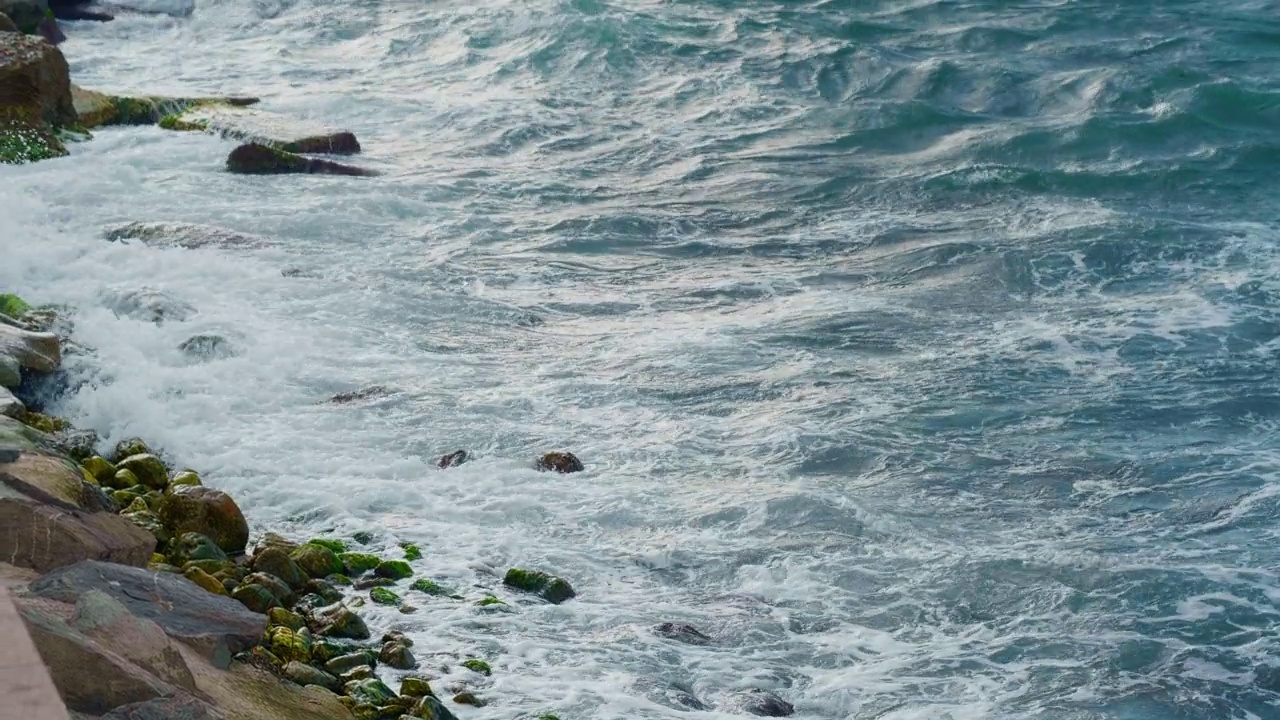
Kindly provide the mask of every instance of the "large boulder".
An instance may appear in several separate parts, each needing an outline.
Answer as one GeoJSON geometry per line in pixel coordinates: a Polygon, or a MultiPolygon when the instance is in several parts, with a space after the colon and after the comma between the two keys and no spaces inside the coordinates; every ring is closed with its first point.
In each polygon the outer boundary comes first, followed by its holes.
{"type": "Polygon", "coordinates": [[[230,153],[227,159],[227,169],[231,172],[241,174],[324,174],[354,176],[371,176],[379,174],[374,171],[321,159],[312,158],[260,144],[246,144],[237,148],[230,153]]]}
{"type": "Polygon", "coordinates": [[[188,532],[200,533],[213,539],[222,550],[232,554],[243,553],[248,541],[249,531],[247,522],[235,501],[227,494],[217,490],[201,486],[178,486],[162,498],[158,513],[162,522],[175,536],[188,532]]]}
{"type": "Polygon", "coordinates": [[[71,603],[92,590],[106,594],[121,604],[135,617],[154,621],[170,637],[195,649],[216,666],[226,668],[233,654],[250,649],[258,643],[266,626],[266,618],[249,610],[230,598],[209,593],[180,575],[93,561],[85,561],[55,571],[33,582],[28,589],[29,596],[71,603]]]}
{"type": "Polygon", "coordinates": [[[46,0],[0,0],[0,14],[6,15],[12,22],[18,32],[29,33],[36,33],[41,21],[46,17],[49,7],[46,0]]]}
{"type": "Polygon", "coordinates": [[[265,111],[223,104],[205,104],[162,118],[159,124],[167,129],[205,131],[227,138],[292,153],[315,154],[348,154],[360,152],[360,144],[353,133],[265,111]]]}
{"type": "Polygon", "coordinates": [[[58,368],[61,358],[61,346],[59,338],[51,333],[33,332],[0,322],[0,356],[7,356],[16,361],[21,368],[35,370],[39,372],[52,372],[58,368]]]}
{"type": "Polygon", "coordinates": [[[76,126],[77,116],[71,99],[68,65],[62,53],[51,44],[37,37],[12,33],[0,33],[0,97],[5,99],[0,105],[0,163],[22,163],[66,155],[66,150],[56,135],[57,129],[76,126]]]}

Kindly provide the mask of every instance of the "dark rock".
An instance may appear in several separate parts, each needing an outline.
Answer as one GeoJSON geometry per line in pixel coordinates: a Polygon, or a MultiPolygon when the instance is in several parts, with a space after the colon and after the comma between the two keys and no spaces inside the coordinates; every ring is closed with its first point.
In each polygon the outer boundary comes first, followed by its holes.
{"type": "Polygon", "coordinates": [[[346,165],[323,159],[312,158],[258,144],[245,144],[233,150],[227,159],[227,169],[233,173],[244,174],[325,174],[355,176],[377,176],[377,172],[362,168],[346,165]]]}
{"type": "Polygon", "coordinates": [[[66,35],[62,30],[55,17],[46,17],[41,20],[36,33],[51,45],[56,46],[67,40],[66,35]]]}
{"type": "Polygon", "coordinates": [[[473,693],[464,691],[454,695],[452,699],[454,703],[468,705],[476,707],[483,707],[487,704],[473,693]]]}
{"type": "Polygon", "coordinates": [[[220,491],[200,486],[178,486],[166,495],[160,505],[159,516],[164,525],[177,535],[187,532],[197,532],[211,537],[222,550],[233,554],[243,553],[248,540],[248,524],[239,508],[230,496],[220,491]]]}
{"type": "Polygon", "coordinates": [[[120,706],[102,716],[101,720],[223,720],[224,715],[206,703],[186,693],[180,693],[176,695],[120,706]]]}
{"type": "Polygon", "coordinates": [[[379,660],[384,664],[390,667],[403,670],[409,670],[417,666],[417,662],[412,653],[405,644],[398,642],[389,642],[383,646],[379,655],[379,660]]]}
{"type": "Polygon", "coordinates": [[[283,581],[293,590],[301,590],[310,579],[307,573],[286,553],[282,550],[277,548],[267,548],[252,557],[252,567],[255,571],[271,575],[283,581]]]}
{"type": "Polygon", "coordinates": [[[693,645],[705,645],[711,642],[712,638],[703,633],[692,625],[685,623],[664,622],[654,627],[654,632],[661,637],[693,645]]]}
{"type": "Polygon", "coordinates": [[[424,720],[457,720],[456,716],[443,705],[438,699],[433,696],[428,695],[421,698],[416,702],[410,714],[416,718],[421,718],[424,720]]]}
{"type": "Polygon", "coordinates": [[[379,679],[372,679],[349,682],[343,688],[344,693],[354,699],[357,703],[378,706],[383,706],[393,704],[399,699],[397,695],[379,679]]]}
{"type": "Polygon", "coordinates": [[[22,31],[17,26],[3,11],[8,8],[0,5],[0,32],[9,32],[18,33],[22,31]]]}
{"type": "Polygon", "coordinates": [[[303,588],[304,593],[317,595],[326,601],[324,604],[330,604],[340,601],[343,597],[343,593],[337,589],[334,585],[327,581],[318,579],[312,579],[303,588]]]}
{"type": "Polygon", "coordinates": [[[445,469],[462,465],[469,460],[468,453],[464,450],[460,449],[451,453],[441,456],[437,462],[437,466],[441,469],[445,469]]]}
{"type": "Polygon", "coordinates": [[[111,456],[110,461],[114,463],[118,463],[128,457],[136,455],[147,454],[154,454],[143,440],[135,437],[120,441],[115,447],[111,456]]]}
{"type": "Polygon", "coordinates": [[[585,470],[583,463],[573,454],[566,452],[549,452],[540,457],[536,463],[536,468],[540,471],[554,471],[560,473],[573,473],[585,470]]]}
{"type": "Polygon", "coordinates": [[[197,561],[213,561],[219,571],[228,560],[227,554],[209,537],[199,533],[189,532],[181,535],[174,541],[173,546],[168,554],[173,564],[183,566],[188,562],[197,561]]]}
{"type": "Polygon", "coordinates": [[[399,642],[409,647],[413,647],[414,643],[411,638],[410,638],[402,632],[393,630],[383,634],[380,643],[399,642]]]}
{"type": "Polygon", "coordinates": [[[414,676],[409,676],[402,679],[400,689],[400,695],[405,698],[414,698],[435,695],[427,679],[414,676]]]}
{"type": "Polygon", "coordinates": [[[367,626],[361,618],[349,609],[340,603],[316,609],[313,614],[313,626],[318,630],[318,634],[327,636],[360,640],[369,639],[371,635],[367,626]]]}
{"type": "Polygon", "coordinates": [[[376,588],[392,586],[396,583],[393,579],[373,576],[371,577],[365,577],[358,579],[353,582],[353,589],[358,591],[376,588]]]}
{"type": "Polygon", "coordinates": [[[265,588],[271,592],[281,606],[291,606],[295,597],[294,593],[290,587],[280,579],[273,575],[260,572],[256,572],[245,576],[242,582],[246,585],[257,585],[265,588]]]}
{"type": "Polygon", "coordinates": [[[504,585],[515,589],[537,594],[553,604],[558,604],[576,596],[576,592],[567,581],[540,571],[531,571],[513,568],[506,573],[503,581],[504,585]]]}
{"type": "Polygon", "coordinates": [[[358,667],[366,666],[370,668],[376,667],[377,658],[371,650],[363,649],[358,651],[332,658],[325,662],[324,666],[327,671],[336,675],[342,675],[358,667]]]}
{"type": "Polygon", "coordinates": [[[55,19],[73,21],[71,20],[105,22],[110,22],[115,18],[111,14],[88,9],[89,2],[61,2],[57,0],[50,0],[49,5],[55,19]]]}
{"type": "Polygon", "coordinates": [[[191,358],[200,360],[223,359],[236,356],[237,352],[229,340],[219,335],[201,334],[187,339],[178,346],[178,350],[191,358]]]}
{"type": "Polygon", "coordinates": [[[7,31],[32,34],[36,32],[40,22],[46,15],[47,6],[44,0],[0,0],[0,15],[6,16],[10,21],[15,29],[7,31]]]}
{"type": "Polygon", "coordinates": [[[335,394],[328,401],[335,404],[343,404],[386,396],[390,394],[390,389],[379,385],[376,385],[353,391],[335,394]]]}
{"type": "Polygon", "coordinates": [[[736,699],[744,711],[753,715],[769,717],[783,717],[792,715],[795,711],[793,706],[770,691],[761,689],[753,689],[739,694],[736,699]]]}
{"type": "Polygon", "coordinates": [[[336,677],[322,670],[297,661],[290,661],[284,667],[282,673],[287,679],[300,685],[317,685],[335,691],[339,689],[339,683],[336,677]]]}
{"type": "Polygon", "coordinates": [[[85,561],[55,571],[33,582],[28,589],[31,596],[71,603],[91,590],[98,590],[118,601],[134,616],[154,621],[171,637],[193,647],[219,667],[225,668],[234,654],[248,649],[257,644],[266,626],[266,618],[250,611],[230,598],[210,594],[181,576],[96,561],[85,561]]]}
{"type": "Polygon", "coordinates": [[[368,531],[358,531],[352,534],[352,539],[356,542],[362,545],[367,545],[373,542],[374,537],[372,533],[368,531]]]}

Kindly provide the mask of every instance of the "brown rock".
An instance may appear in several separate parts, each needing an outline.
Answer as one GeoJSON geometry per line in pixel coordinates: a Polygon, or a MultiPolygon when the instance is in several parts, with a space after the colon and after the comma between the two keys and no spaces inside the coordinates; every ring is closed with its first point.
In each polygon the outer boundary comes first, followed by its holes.
{"type": "Polygon", "coordinates": [[[213,668],[185,648],[182,648],[183,654],[201,692],[231,720],[354,720],[351,713],[332,692],[314,685],[301,686],[286,682],[270,672],[246,663],[234,663],[226,672],[213,668]]]}
{"type": "Polygon", "coordinates": [[[536,468],[541,471],[553,471],[561,473],[570,473],[582,471],[586,468],[579,459],[571,453],[565,452],[549,452],[540,457],[536,464],[536,468]]]}
{"type": "Polygon", "coordinates": [[[321,159],[312,158],[258,144],[245,144],[233,150],[227,158],[227,169],[233,173],[246,174],[326,174],[356,176],[373,176],[379,174],[374,171],[321,159]]]}
{"type": "Polygon", "coordinates": [[[242,553],[248,541],[248,525],[240,509],[229,495],[215,489],[199,486],[178,486],[162,499],[159,510],[159,516],[164,525],[176,536],[188,532],[200,533],[213,539],[222,550],[232,554],[242,553]]]}
{"type": "Polygon", "coordinates": [[[15,36],[6,35],[3,39],[4,52],[0,54],[0,88],[21,87],[34,89],[36,97],[20,98],[19,103],[25,104],[34,101],[31,105],[37,112],[35,119],[56,127],[74,126],[78,119],[71,98],[68,65],[61,51],[37,37],[19,35],[15,36]]]}
{"type": "MultiPolygon", "coordinates": [[[[45,572],[86,560],[101,560],[140,567],[148,561],[155,547],[155,537],[122,517],[103,512],[88,513],[72,507],[39,502],[24,497],[0,495],[0,555],[9,563],[45,572]]],[[[4,484],[0,484],[0,494],[6,490],[4,484]]]]}

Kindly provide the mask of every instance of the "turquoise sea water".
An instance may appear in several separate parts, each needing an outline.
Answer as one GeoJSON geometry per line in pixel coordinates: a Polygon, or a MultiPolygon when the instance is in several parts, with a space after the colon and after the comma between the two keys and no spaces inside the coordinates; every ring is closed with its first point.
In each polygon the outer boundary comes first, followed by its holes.
{"type": "Polygon", "coordinates": [[[112,440],[141,433],[239,498],[255,526],[299,534],[372,528],[387,547],[411,539],[430,549],[416,570],[481,595],[510,564],[544,566],[573,580],[579,600],[494,614],[439,599],[412,616],[373,615],[414,634],[420,658],[489,657],[488,708],[459,710],[464,720],[551,711],[568,718],[736,718],[735,690],[772,688],[805,718],[1139,720],[1280,718],[1280,231],[1280,2],[857,2],[853,0],[383,1],[137,1],[111,25],[70,24],[65,50],[79,84],[112,92],[259,94],[267,108],[345,126],[358,133],[377,178],[242,178],[219,170],[232,142],[147,128],[105,130],[66,159],[0,171],[0,284],[35,299],[76,304],[78,340],[98,349],[56,408],[112,440]],[[264,235],[269,248],[188,250],[103,242],[103,227],[130,221],[193,221],[264,235]],[[187,320],[156,325],[129,315],[141,288],[161,291],[190,309],[187,320]],[[227,335],[238,355],[193,365],[175,347],[198,331],[227,335]],[[589,469],[571,477],[533,473],[529,458],[551,448],[573,449],[589,469]],[[672,644],[649,629],[666,620],[690,621],[717,638],[706,648],[672,644]],[[341,408],[316,401],[374,383],[396,391],[385,399],[341,408]],[[439,473],[433,458],[463,446],[479,460],[439,473]]]}

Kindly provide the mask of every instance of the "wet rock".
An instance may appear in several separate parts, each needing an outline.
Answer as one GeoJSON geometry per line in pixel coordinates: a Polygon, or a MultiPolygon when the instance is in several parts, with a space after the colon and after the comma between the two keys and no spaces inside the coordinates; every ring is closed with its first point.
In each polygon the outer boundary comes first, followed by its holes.
{"type": "Polygon", "coordinates": [[[273,608],[268,613],[268,624],[271,626],[277,626],[286,627],[295,631],[306,627],[305,619],[299,614],[285,608],[273,608]]]}
{"type": "Polygon", "coordinates": [[[421,549],[418,545],[411,543],[401,543],[400,545],[404,552],[404,559],[407,561],[413,561],[421,559],[423,556],[421,549]]]}
{"type": "Polygon", "coordinates": [[[181,322],[186,320],[196,313],[195,308],[167,292],[155,288],[143,287],[138,289],[116,291],[104,297],[104,304],[118,316],[160,325],[168,321],[181,322]]]}
{"type": "Polygon", "coordinates": [[[425,720],[457,720],[456,716],[451,712],[436,698],[432,696],[426,696],[419,699],[415,704],[410,714],[413,717],[425,720]]]}
{"type": "Polygon", "coordinates": [[[183,571],[183,576],[208,592],[217,595],[229,595],[229,594],[221,581],[197,567],[192,567],[183,571]]]}
{"type": "Polygon", "coordinates": [[[352,534],[352,539],[356,542],[362,545],[367,545],[373,542],[374,537],[372,533],[367,531],[358,531],[352,534]]]}
{"type": "Polygon", "coordinates": [[[309,576],[298,563],[282,550],[277,548],[267,548],[253,556],[252,567],[257,572],[266,573],[282,580],[293,590],[301,590],[309,580],[309,576]]]}
{"type": "Polygon", "coordinates": [[[228,560],[227,554],[220,549],[212,539],[205,535],[198,533],[184,533],[176,539],[170,553],[170,557],[174,564],[181,566],[190,561],[214,561],[220,565],[228,560]]]}
{"type": "Polygon", "coordinates": [[[47,5],[44,0],[0,0],[0,13],[8,19],[14,29],[5,31],[10,32],[35,33],[41,20],[46,16],[47,5]]]}
{"type": "Polygon", "coordinates": [[[256,98],[233,97],[205,98],[189,98],[154,96],[131,96],[113,95],[86,89],[73,84],[70,88],[72,102],[82,128],[91,129],[104,126],[125,125],[150,125],[162,123],[174,113],[181,112],[198,105],[216,104],[229,105],[251,105],[257,102],[256,98]]]}
{"type": "Polygon", "coordinates": [[[460,449],[442,456],[437,460],[437,466],[442,469],[459,466],[467,462],[469,458],[468,453],[464,450],[460,449]]]}
{"type": "Polygon", "coordinates": [[[379,660],[384,664],[390,667],[403,670],[413,669],[418,663],[406,644],[399,642],[388,642],[382,648],[379,655],[379,660]]]}
{"type": "Polygon", "coordinates": [[[255,584],[244,584],[237,587],[230,593],[231,597],[248,609],[256,613],[265,614],[275,607],[279,606],[280,602],[276,595],[263,586],[255,584]]]}
{"type": "Polygon", "coordinates": [[[238,355],[237,351],[228,339],[220,335],[203,334],[193,336],[180,344],[177,349],[191,359],[198,360],[225,359],[238,355]]]}
{"type": "Polygon", "coordinates": [[[195,108],[175,115],[166,127],[170,129],[206,131],[228,138],[291,153],[316,154],[350,154],[360,152],[360,146],[354,134],[261,110],[211,105],[195,108]]]}
{"type": "Polygon", "coordinates": [[[104,458],[96,456],[92,456],[82,461],[82,467],[90,473],[101,485],[110,486],[117,472],[116,466],[104,458]]]}
{"type": "Polygon", "coordinates": [[[560,473],[573,473],[585,470],[583,463],[573,454],[566,452],[549,452],[540,457],[536,463],[536,468],[540,471],[554,471],[560,473]]]}
{"type": "Polygon", "coordinates": [[[96,445],[99,440],[97,433],[91,430],[81,430],[67,427],[54,433],[52,439],[59,453],[77,462],[81,462],[94,455],[96,445]]]}
{"type": "Polygon", "coordinates": [[[345,404],[360,401],[384,397],[390,394],[390,390],[383,386],[375,385],[358,390],[336,394],[329,398],[328,402],[336,404],[345,404]]]}
{"type": "Polygon", "coordinates": [[[747,713],[759,716],[770,717],[784,717],[794,714],[794,707],[771,691],[760,689],[752,689],[738,694],[734,697],[734,703],[747,713]]]}
{"type": "Polygon", "coordinates": [[[576,596],[576,592],[567,581],[540,571],[534,571],[512,568],[505,574],[503,582],[507,587],[539,595],[553,604],[558,604],[576,596]]]}
{"type": "Polygon", "coordinates": [[[319,634],[331,637],[336,637],[363,640],[370,638],[370,633],[367,626],[361,618],[349,609],[339,603],[317,609],[313,616],[319,628],[319,634]]]}
{"type": "Polygon", "coordinates": [[[490,676],[492,671],[490,665],[486,662],[482,660],[472,658],[461,663],[463,667],[486,676],[490,676]]]}
{"type": "Polygon", "coordinates": [[[328,638],[321,637],[313,639],[313,661],[317,663],[325,663],[337,657],[358,652],[371,653],[371,651],[353,642],[345,642],[328,638]]]}
{"type": "MultiPolygon", "coordinates": [[[[31,162],[66,155],[67,151],[56,135],[57,129],[75,126],[77,119],[71,99],[68,65],[63,55],[52,43],[29,35],[2,32],[0,36],[0,92],[6,101],[0,107],[0,164],[31,162]]],[[[6,355],[4,338],[0,335],[0,355],[6,355]]],[[[20,27],[25,22],[10,16],[20,27]]],[[[42,17],[36,21],[38,25],[45,21],[42,17]]],[[[0,329],[10,327],[0,324],[0,329]]]]}
{"type": "Polygon", "coordinates": [[[407,698],[415,698],[435,695],[427,679],[413,676],[409,676],[402,679],[400,689],[400,696],[407,698]]]}
{"type": "Polygon", "coordinates": [[[133,492],[128,489],[141,485],[140,479],[130,470],[126,469],[121,469],[116,472],[114,477],[107,483],[108,487],[133,492]]]}
{"type": "Polygon", "coordinates": [[[328,581],[319,579],[312,579],[304,586],[303,591],[308,594],[314,594],[325,600],[324,605],[330,604],[340,601],[343,597],[343,593],[328,581]]]}
{"type": "Polygon", "coordinates": [[[189,470],[185,470],[176,474],[170,479],[169,484],[170,488],[181,486],[201,486],[202,484],[200,477],[195,471],[189,470]]]}
{"type": "Polygon", "coordinates": [[[231,172],[239,174],[321,174],[355,176],[376,176],[378,172],[321,159],[307,157],[257,144],[241,145],[230,153],[227,159],[227,169],[231,172]]]}
{"type": "Polygon", "coordinates": [[[140,484],[152,489],[163,490],[168,486],[168,470],[162,461],[153,454],[139,454],[130,456],[117,463],[118,469],[131,471],[137,478],[140,484]]]}
{"type": "Polygon", "coordinates": [[[388,587],[394,585],[395,581],[391,579],[373,576],[374,577],[364,577],[354,581],[353,588],[358,591],[376,588],[388,587]]]}
{"type": "Polygon", "coordinates": [[[487,704],[473,693],[464,691],[456,694],[452,698],[453,702],[457,704],[468,705],[476,707],[483,707],[487,704]]]}
{"type": "Polygon", "coordinates": [[[150,223],[136,222],[110,228],[105,233],[105,238],[109,241],[125,242],[135,240],[154,247],[173,247],[191,249],[207,247],[252,249],[271,246],[271,242],[262,237],[218,227],[186,223],[150,223]]]}
{"type": "Polygon", "coordinates": [[[349,682],[366,680],[374,677],[374,671],[371,667],[365,666],[360,666],[343,673],[340,677],[340,682],[344,685],[349,682]]]}
{"type": "Polygon", "coordinates": [[[711,642],[711,638],[690,624],[684,623],[664,622],[654,627],[654,632],[661,637],[693,645],[705,645],[711,642]]]}
{"type": "Polygon", "coordinates": [[[89,9],[90,2],[78,0],[50,0],[48,4],[55,18],[59,20],[69,20],[103,22],[111,22],[115,17],[108,13],[89,9]]]}
{"type": "Polygon", "coordinates": [[[381,561],[378,557],[367,553],[346,552],[339,555],[345,566],[347,573],[354,576],[377,567],[381,561]]]}
{"type": "Polygon", "coordinates": [[[276,548],[288,553],[292,553],[298,549],[298,543],[293,542],[274,532],[268,532],[263,534],[255,544],[253,550],[253,554],[257,555],[267,548],[276,548]]]}
{"type": "Polygon", "coordinates": [[[343,675],[358,667],[367,667],[372,668],[376,667],[377,659],[373,652],[367,649],[363,649],[358,651],[349,653],[332,658],[325,662],[324,666],[327,671],[336,675],[343,675]]]}
{"type": "Polygon", "coordinates": [[[382,587],[374,588],[370,591],[370,598],[374,603],[384,605],[397,606],[401,605],[402,601],[398,594],[392,591],[382,587]]]}
{"type": "Polygon", "coordinates": [[[394,580],[404,579],[412,576],[412,570],[407,562],[400,560],[387,560],[379,563],[375,569],[375,574],[379,577],[388,578],[394,580]]]}
{"type": "Polygon", "coordinates": [[[309,543],[292,552],[291,558],[312,578],[323,578],[336,573],[342,573],[346,569],[343,562],[334,551],[327,547],[315,544],[309,543]]]}
{"type": "Polygon", "coordinates": [[[306,663],[311,661],[312,642],[309,630],[305,628],[296,631],[285,626],[276,626],[269,629],[267,635],[267,648],[283,662],[296,661],[306,663]]]}
{"type": "Polygon", "coordinates": [[[427,578],[418,578],[410,585],[410,589],[430,595],[437,596],[448,596],[453,594],[452,590],[446,588],[427,578]]]}
{"type": "Polygon", "coordinates": [[[0,379],[0,416],[13,417],[20,416],[26,412],[26,407],[19,399],[15,397],[7,387],[4,387],[2,379],[0,379]]]}
{"type": "Polygon", "coordinates": [[[243,580],[244,584],[258,585],[268,589],[281,605],[286,606],[291,605],[295,597],[293,590],[285,583],[274,575],[260,572],[255,572],[245,576],[243,580]]]}
{"type": "Polygon", "coordinates": [[[286,663],[282,671],[285,678],[300,685],[316,685],[335,691],[339,689],[339,683],[336,677],[324,671],[301,662],[292,661],[286,663]]]}
{"type": "MultiPolygon", "coordinates": [[[[28,331],[0,322],[0,356],[12,358],[22,368],[44,373],[54,372],[59,367],[61,359],[61,342],[57,336],[51,333],[28,331]]],[[[0,144],[4,141],[0,135],[0,144]]]]}
{"type": "Polygon", "coordinates": [[[183,486],[175,488],[161,500],[159,512],[160,520],[175,534],[195,532],[210,536],[223,551],[234,554],[242,553],[248,541],[248,524],[239,508],[230,496],[220,491],[200,486],[183,486]]]}
{"type": "Polygon", "coordinates": [[[337,554],[345,553],[348,549],[346,543],[340,540],[335,539],[317,538],[313,538],[307,541],[307,544],[317,545],[328,549],[337,554]]]}
{"type": "Polygon", "coordinates": [[[135,437],[123,440],[117,443],[110,457],[111,462],[118,463],[130,456],[148,454],[153,454],[151,450],[143,440],[135,437]]]}
{"type": "Polygon", "coordinates": [[[343,690],[345,694],[355,699],[357,703],[372,705],[376,707],[393,704],[398,700],[398,696],[380,680],[376,678],[346,683],[343,690]]]}
{"type": "Polygon", "coordinates": [[[96,561],[86,561],[54,571],[30,584],[30,596],[71,603],[93,589],[103,592],[127,608],[133,616],[154,621],[171,637],[195,649],[217,666],[226,668],[232,655],[255,646],[265,630],[265,617],[253,613],[229,598],[210,594],[181,576],[96,561]]]}

